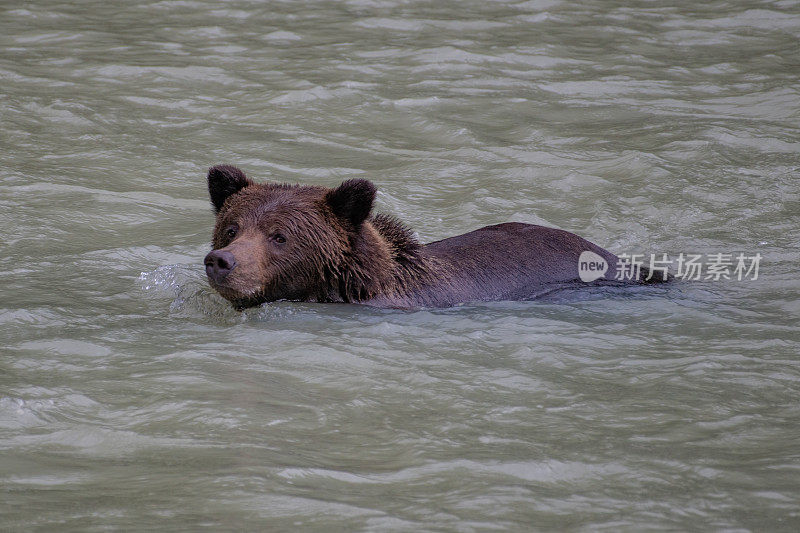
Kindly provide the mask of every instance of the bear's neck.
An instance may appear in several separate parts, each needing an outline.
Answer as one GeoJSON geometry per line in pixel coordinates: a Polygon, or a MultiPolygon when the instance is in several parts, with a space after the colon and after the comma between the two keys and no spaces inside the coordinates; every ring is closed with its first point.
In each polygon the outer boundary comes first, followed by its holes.
{"type": "Polygon", "coordinates": [[[404,302],[423,284],[432,279],[435,270],[430,259],[424,252],[424,247],[407,227],[393,217],[379,213],[364,223],[357,239],[353,244],[353,251],[339,270],[339,276],[334,290],[341,301],[350,302],[366,302],[373,300],[404,302]]]}

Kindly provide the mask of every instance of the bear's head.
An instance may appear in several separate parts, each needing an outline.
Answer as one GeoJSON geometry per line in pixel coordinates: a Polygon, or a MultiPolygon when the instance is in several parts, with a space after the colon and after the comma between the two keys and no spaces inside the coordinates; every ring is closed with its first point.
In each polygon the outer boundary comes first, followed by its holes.
{"type": "Polygon", "coordinates": [[[375,230],[365,227],[377,190],[371,182],[361,179],[349,180],[334,188],[271,183],[254,183],[238,168],[226,165],[211,167],[208,174],[209,193],[216,217],[213,239],[213,249],[205,258],[205,268],[211,286],[239,309],[274,300],[328,301],[338,299],[331,292],[338,292],[343,279],[342,268],[350,269],[358,248],[363,246],[364,234],[375,230]]]}

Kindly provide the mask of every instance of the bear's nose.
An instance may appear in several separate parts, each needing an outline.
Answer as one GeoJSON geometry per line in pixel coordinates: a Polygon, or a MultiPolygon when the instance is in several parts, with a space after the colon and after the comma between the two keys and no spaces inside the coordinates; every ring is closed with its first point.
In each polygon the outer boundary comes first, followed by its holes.
{"type": "Polygon", "coordinates": [[[204,262],[207,276],[215,282],[221,282],[236,266],[236,261],[232,253],[224,250],[213,250],[205,257],[204,262]]]}

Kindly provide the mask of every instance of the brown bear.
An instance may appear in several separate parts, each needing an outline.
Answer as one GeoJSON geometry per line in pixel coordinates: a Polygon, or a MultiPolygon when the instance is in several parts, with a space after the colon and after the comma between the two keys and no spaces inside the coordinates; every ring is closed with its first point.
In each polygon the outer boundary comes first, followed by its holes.
{"type": "MultiPolygon", "coordinates": [[[[421,244],[407,227],[389,215],[370,215],[377,188],[367,179],[351,179],[334,188],[276,183],[253,183],[236,167],[221,164],[208,170],[208,188],[216,216],[212,250],[204,259],[209,284],[239,310],[269,301],[348,302],[396,308],[447,307],[466,302],[505,300],[529,300],[562,288],[584,284],[579,277],[579,260],[587,252],[608,270],[592,283],[615,283],[617,256],[568,231],[521,223],[498,224],[427,244],[421,244]]],[[[627,283],[639,283],[646,271],[627,283]]]]}

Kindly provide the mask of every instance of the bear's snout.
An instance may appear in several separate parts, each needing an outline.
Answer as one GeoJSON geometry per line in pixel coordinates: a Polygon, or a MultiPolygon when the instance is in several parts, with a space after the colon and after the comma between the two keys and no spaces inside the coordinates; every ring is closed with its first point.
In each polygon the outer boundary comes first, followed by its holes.
{"type": "Polygon", "coordinates": [[[217,249],[212,251],[205,257],[204,262],[207,275],[212,281],[219,283],[235,268],[237,264],[234,255],[229,251],[217,249]]]}

